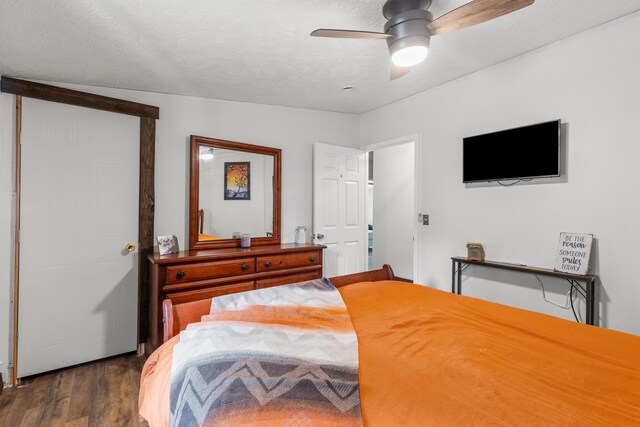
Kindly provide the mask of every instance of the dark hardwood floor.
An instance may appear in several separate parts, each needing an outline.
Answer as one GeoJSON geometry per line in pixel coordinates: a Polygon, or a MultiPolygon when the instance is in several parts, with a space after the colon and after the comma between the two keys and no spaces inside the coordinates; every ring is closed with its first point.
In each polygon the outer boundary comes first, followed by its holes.
{"type": "Polygon", "coordinates": [[[148,424],[139,421],[137,404],[140,376],[145,357],[132,354],[110,358],[26,379],[18,388],[5,389],[0,396],[0,427],[44,426],[144,426],[148,424]]]}

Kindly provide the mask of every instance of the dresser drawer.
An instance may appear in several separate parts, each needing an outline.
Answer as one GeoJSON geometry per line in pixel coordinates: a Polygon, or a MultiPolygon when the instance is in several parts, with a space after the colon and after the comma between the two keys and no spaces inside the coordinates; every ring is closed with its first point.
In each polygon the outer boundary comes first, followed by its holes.
{"type": "Polygon", "coordinates": [[[256,288],[258,289],[271,287],[300,282],[312,280],[317,279],[322,277],[322,271],[318,269],[318,272],[306,273],[276,277],[277,278],[265,279],[256,281],[256,288]]]}
{"type": "Polygon", "coordinates": [[[254,281],[250,282],[245,282],[228,285],[189,291],[172,293],[167,293],[166,297],[171,299],[173,304],[177,304],[210,298],[218,296],[241,292],[248,291],[255,289],[254,281]]]}
{"type": "Polygon", "coordinates": [[[176,265],[166,267],[166,284],[179,283],[211,278],[241,275],[255,272],[255,263],[254,258],[244,258],[222,261],[176,265]]]}
{"type": "Polygon", "coordinates": [[[257,271],[260,272],[272,271],[291,268],[320,265],[321,257],[321,251],[307,251],[309,252],[304,252],[257,257],[257,271]]]}

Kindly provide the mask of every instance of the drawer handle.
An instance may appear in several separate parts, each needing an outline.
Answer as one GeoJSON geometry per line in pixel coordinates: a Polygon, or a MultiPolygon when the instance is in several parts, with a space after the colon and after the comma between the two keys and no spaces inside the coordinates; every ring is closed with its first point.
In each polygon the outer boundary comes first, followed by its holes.
{"type": "Polygon", "coordinates": [[[176,274],[176,278],[179,280],[185,277],[186,273],[184,271],[180,271],[176,274]]]}
{"type": "Polygon", "coordinates": [[[244,271],[248,270],[249,266],[247,263],[244,263],[241,267],[242,271],[244,271]]]}
{"type": "Polygon", "coordinates": [[[309,260],[311,262],[315,262],[315,257],[310,257],[309,260]]]}
{"type": "Polygon", "coordinates": [[[271,268],[272,263],[270,261],[266,261],[268,262],[265,262],[265,267],[269,268],[270,266],[271,268]]]}

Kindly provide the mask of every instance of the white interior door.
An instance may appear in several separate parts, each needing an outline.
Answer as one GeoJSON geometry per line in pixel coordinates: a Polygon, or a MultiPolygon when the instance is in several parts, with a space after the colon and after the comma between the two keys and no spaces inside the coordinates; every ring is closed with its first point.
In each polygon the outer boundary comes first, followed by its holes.
{"type": "Polygon", "coordinates": [[[316,243],[325,244],[327,248],[324,253],[324,275],[328,277],[364,271],[367,269],[366,256],[367,235],[365,201],[365,193],[367,185],[365,163],[365,152],[350,148],[317,143],[314,147],[313,156],[314,167],[313,190],[313,231],[316,243]]]}
{"type": "Polygon", "coordinates": [[[23,98],[23,121],[21,143],[21,208],[18,343],[18,378],[135,350],[137,346],[137,249],[130,253],[124,248],[129,241],[137,245],[139,174],[139,120],[135,117],[23,98]]]}

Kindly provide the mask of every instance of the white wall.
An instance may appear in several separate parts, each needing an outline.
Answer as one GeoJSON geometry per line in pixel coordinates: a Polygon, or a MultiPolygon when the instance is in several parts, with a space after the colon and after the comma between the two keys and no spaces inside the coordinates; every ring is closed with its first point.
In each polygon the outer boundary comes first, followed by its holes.
{"type": "MultiPolygon", "coordinates": [[[[156,137],[156,166],[155,235],[176,234],[182,248],[186,248],[188,232],[189,138],[191,134],[274,147],[282,149],[282,241],[293,242],[295,225],[311,225],[312,205],[312,144],[319,141],[346,146],[358,146],[358,116],[354,115],[171,95],[104,88],[57,84],[61,86],[153,105],[160,107],[160,118],[157,122],[156,137]]],[[[10,314],[8,300],[13,281],[12,268],[12,247],[13,237],[11,221],[12,205],[12,173],[14,119],[13,115],[14,103],[12,94],[1,94],[0,99],[0,225],[0,362],[5,381],[8,379],[7,364],[9,357],[10,314]]]]}
{"type": "Polygon", "coordinates": [[[373,251],[372,268],[380,268],[386,263],[391,265],[397,277],[413,280],[413,263],[414,205],[414,143],[410,142],[374,150],[373,185],[373,251]]]}
{"type": "MultiPolygon", "coordinates": [[[[445,290],[451,287],[451,256],[466,254],[465,242],[484,242],[487,259],[553,268],[559,233],[563,231],[594,233],[596,239],[595,273],[600,275],[600,325],[640,335],[640,277],[637,273],[638,239],[640,235],[640,168],[638,164],[640,151],[640,13],[624,18],[363,115],[361,119],[361,146],[414,133],[421,134],[421,211],[430,214],[431,225],[420,229],[421,282],[445,290]],[[558,118],[566,125],[568,168],[565,182],[537,180],[530,184],[504,188],[494,184],[472,187],[462,184],[462,137],[550,120],[558,118]]],[[[560,310],[544,302],[535,277],[476,268],[466,271],[471,277],[463,283],[463,293],[534,310],[571,318],[570,310],[560,310]]],[[[561,302],[567,289],[566,284],[543,279],[555,293],[548,297],[561,302]]]]}

